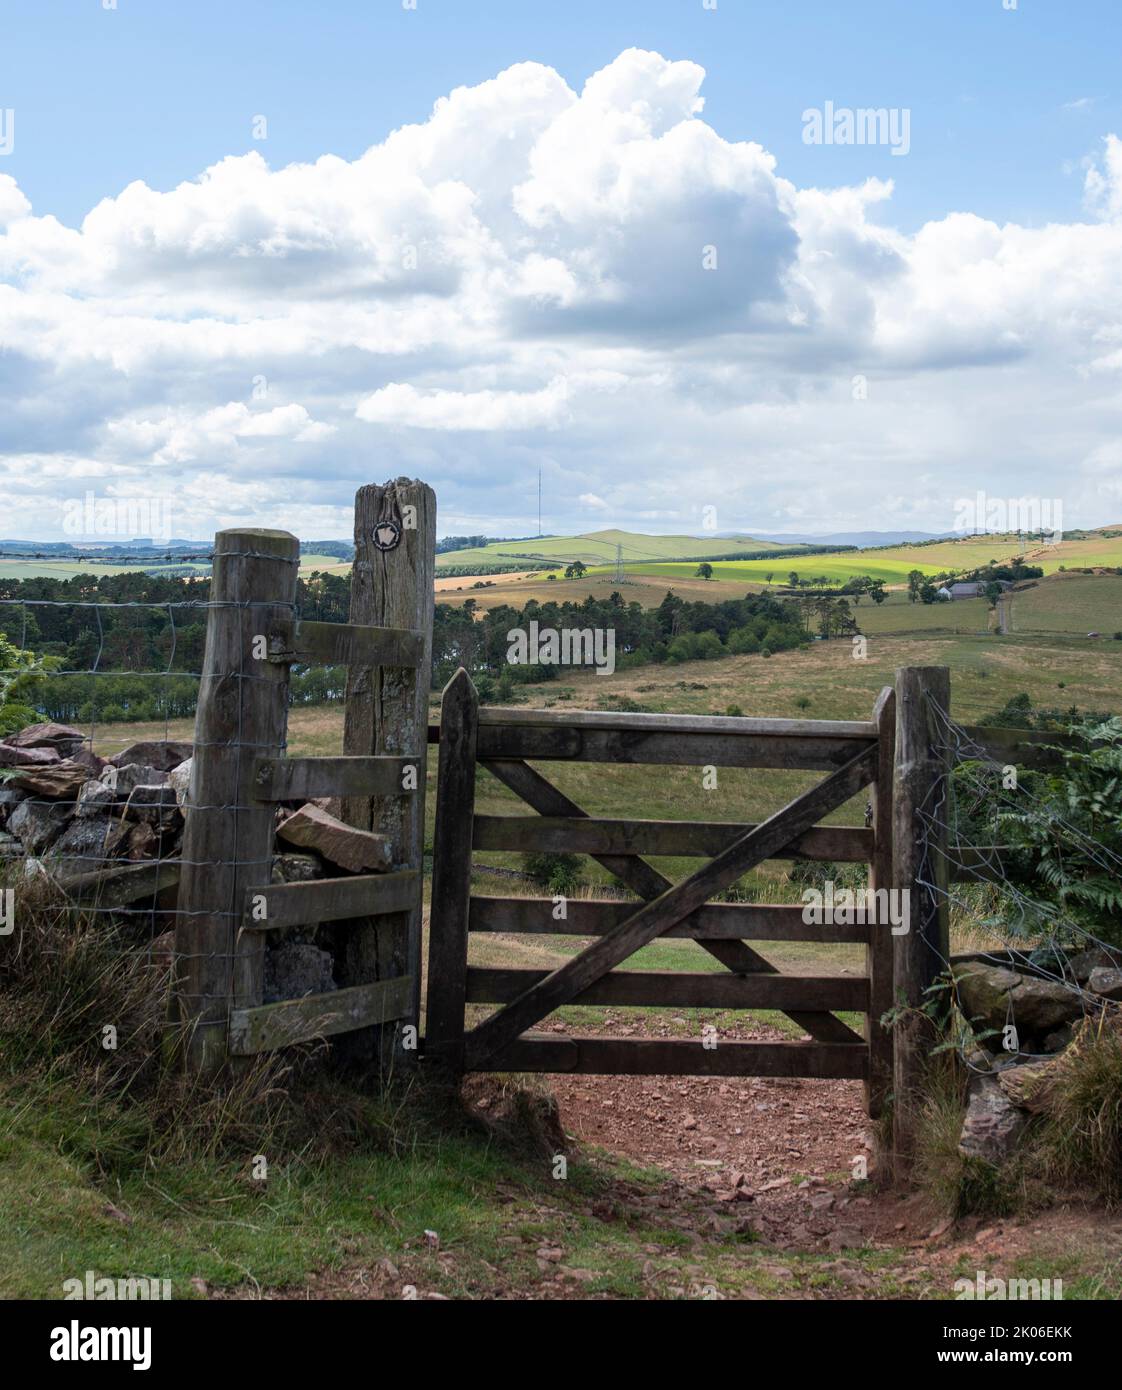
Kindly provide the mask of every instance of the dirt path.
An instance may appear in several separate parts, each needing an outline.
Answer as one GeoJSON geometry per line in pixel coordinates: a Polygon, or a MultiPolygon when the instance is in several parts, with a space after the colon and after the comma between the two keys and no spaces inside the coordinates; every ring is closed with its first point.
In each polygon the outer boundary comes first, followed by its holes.
{"type": "MultiPolygon", "coordinates": [[[[873,1135],[860,1082],[787,1078],[649,1077],[558,1076],[550,1079],[566,1133],[582,1144],[594,1144],[670,1174],[680,1183],[744,1211],[749,1203],[762,1237],[778,1247],[821,1251],[901,1238],[927,1236],[933,1226],[928,1214],[910,1211],[897,1199],[873,1198],[861,1175],[875,1176],[873,1135]]],[[[783,1040],[778,1031],[762,1027],[724,1033],[731,1039],[754,1041],[783,1040]]],[[[639,1030],[620,1029],[613,1036],[640,1036],[639,1030]]]]}
{"type": "MultiPolygon", "coordinates": [[[[581,1144],[593,1144],[668,1174],[668,1190],[682,1189],[711,1203],[716,1216],[748,1216],[761,1241],[778,1253],[840,1255],[831,1269],[846,1291],[830,1297],[883,1297],[867,1266],[847,1265],[845,1252],[879,1250],[886,1256],[881,1273],[901,1295],[947,1297],[963,1266],[1009,1277],[1015,1263],[1031,1256],[1108,1272],[1122,1262],[1122,1223],[1115,1212],[1066,1205],[1021,1217],[947,1219],[919,1191],[877,1189],[874,1182],[859,1182],[863,1158],[875,1180],[873,1133],[860,1083],[808,1079],[560,1076],[550,1079],[566,1133],[581,1144]]],[[[745,1040],[780,1040],[778,1032],[764,1027],[727,1034],[745,1040]]]]}

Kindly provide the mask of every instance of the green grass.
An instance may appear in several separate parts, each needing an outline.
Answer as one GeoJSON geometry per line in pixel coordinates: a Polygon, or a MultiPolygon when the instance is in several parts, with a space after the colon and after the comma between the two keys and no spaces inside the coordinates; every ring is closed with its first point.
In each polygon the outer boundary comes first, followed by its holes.
{"type": "Polygon", "coordinates": [[[273,1159],[265,1183],[251,1178],[252,1151],[210,1165],[191,1160],[139,1168],[107,1186],[78,1155],[66,1151],[76,1118],[63,1106],[54,1112],[50,1134],[10,1092],[4,1094],[0,1197],[7,1217],[0,1235],[0,1294],[6,1297],[59,1297],[64,1279],[91,1269],[113,1278],[130,1274],[171,1279],[175,1297],[192,1297],[192,1278],[217,1287],[233,1287],[250,1280],[265,1288],[303,1283],[313,1271],[335,1271],[350,1263],[373,1264],[380,1258],[407,1259],[427,1283],[453,1295],[491,1285],[483,1261],[496,1265],[505,1257],[500,1238],[519,1211],[528,1219],[537,1207],[529,1195],[543,1177],[523,1160],[497,1153],[484,1137],[416,1131],[407,1155],[373,1151],[363,1144],[339,1155],[290,1156],[273,1159]],[[424,1249],[424,1230],[437,1230],[445,1250],[471,1249],[469,1268],[445,1274],[424,1249]],[[510,1182],[524,1194],[511,1210],[499,1200],[499,1186],[510,1182]],[[128,1218],[128,1225],[108,1212],[110,1205],[128,1218]]]}
{"type": "MultiPolygon", "coordinates": [[[[792,1297],[841,1295],[946,1296],[945,1280],[898,1283],[902,1250],[848,1250],[846,1258],[771,1248],[756,1241],[751,1229],[712,1231],[713,1204],[678,1187],[666,1188],[665,1176],[592,1148],[570,1158],[565,1180],[554,1180],[552,1155],[532,1155],[482,1133],[423,1123],[397,1135],[405,1144],[397,1153],[379,1152],[362,1140],[339,1150],[273,1158],[266,1183],[249,1177],[252,1146],[217,1163],[144,1164],[111,1183],[98,1176],[67,1141],[79,1118],[60,1100],[47,1128],[36,1122],[36,1099],[0,1089],[0,1199],[7,1218],[0,1229],[0,1298],[59,1298],[67,1278],[140,1276],[170,1280],[173,1298],[200,1298],[199,1279],[209,1291],[303,1289],[312,1296],[364,1296],[379,1260],[390,1259],[401,1273],[384,1294],[399,1298],[402,1281],[452,1297],[534,1297],[545,1276],[536,1257],[541,1246],[561,1248],[563,1266],[580,1272],[570,1283],[571,1295],[619,1298],[792,1297]],[[437,1233],[439,1250],[426,1244],[425,1231],[437,1233]]],[[[1114,1297],[1110,1283],[1098,1297],[1114,1297]]]]}
{"type": "Polygon", "coordinates": [[[327,554],[313,554],[301,554],[300,561],[300,570],[305,574],[312,571],[317,571],[344,574],[350,574],[352,562],[348,560],[341,560],[338,556],[327,554]]]}
{"type": "Polygon", "coordinates": [[[910,602],[906,590],[889,590],[885,601],[878,605],[864,598],[859,605],[851,605],[851,610],[861,632],[870,635],[898,635],[943,633],[950,635],[986,634],[990,627],[990,610],[988,602],[983,598],[958,600],[929,604],[910,602]]]}
{"type": "MultiPolygon", "coordinates": [[[[304,1288],[314,1296],[362,1296],[379,1261],[389,1258],[401,1272],[385,1293],[398,1298],[402,1281],[452,1297],[532,1296],[544,1277],[535,1253],[542,1246],[561,1247],[564,1265],[582,1272],[573,1291],[619,1298],[705,1296],[695,1268],[704,1262],[704,1285],[726,1295],[779,1293],[774,1251],[754,1244],[751,1232],[690,1236],[681,1224],[696,1213],[695,1230],[704,1231],[712,1205],[676,1189],[673,1202],[649,1202],[664,1189],[665,1176],[592,1149],[570,1157],[564,1180],[554,1179],[553,1154],[437,1117],[396,1112],[390,1142],[380,1144],[385,1103],[352,1099],[346,1140],[332,1144],[330,1117],[321,1117],[321,1139],[294,1153],[262,1146],[270,1165],[265,1182],[250,1176],[259,1145],[249,1133],[243,1150],[207,1160],[188,1155],[173,1163],[147,1159],[138,1147],[115,1175],[106,1177],[82,1148],[93,1124],[103,1129],[115,1121],[109,1106],[93,1120],[79,1096],[56,1086],[48,1094],[8,1081],[0,1085],[0,1198],[6,1218],[0,1230],[0,1297],[59,1298],[68,1278],[141,1276],[170,1281],[174,1298],[200,1297],[199,1280],[210,1290],[304,1288]],[[426,1231],[438,1234],[439,1250],[426,1243],[426,1231]]],[[[840,1286],[825,1256],[783,1252],[785,1294],[825,1292],[840,1286]]],[[[853,1252],[872,1278],[892,1252],[853,1252]]]]}

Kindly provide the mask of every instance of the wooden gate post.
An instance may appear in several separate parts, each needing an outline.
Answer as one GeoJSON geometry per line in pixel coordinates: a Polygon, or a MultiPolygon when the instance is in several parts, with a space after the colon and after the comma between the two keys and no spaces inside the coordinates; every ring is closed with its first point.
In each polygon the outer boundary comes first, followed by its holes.
{"type": "MultiPolygon", "coordinates": [[[[869,1048],[869,1073],[866,1088],[867,1109],[871,1118],[879,1119],[893,1087],[893,1035],[880,1021],[893,1004],[895,940],[890,921],[874,911],[866,951],[866,972],[869,982],[869,1010],[866,1016],[866,1038],[869,1048]]],[[[872,793],[874,847],[868,886],[875,892],[894,889],[892,806],[895,770],[896,696],[894,689],[889,685],[883,689],[875,704],[873,716],[878,742],[878,770],[872,793]]]]}
{"type": "Polygon", "coordinates": [[[949,917],[947,891],[947,814],[950,760],[944,721],[950,712],[950,680],[948,667],[899,668],[896,674],[896,736],[893,823],[893,884],[907,895],[910,912],[908,933],[897,937],[894,975],[897,1004],[905,1008],[894,1029],[894,1147],[897,1160],[906,1159],[913,1150],[918,1109],[922,1100],[927,1062],[936,1037],[932,1021],[916,1011],[931,1000],[926,991],[947,968],[949,956],[949,917]]]}
{"type": "Polygon", "coordinates": [[[185,1046],[188,1065],[210,1071],[226,1062],[228,1015],[233,1004],[260,1004],[263,945],[251,946],[235,960],[246,889],[270,883],[275,807],[253,801],[249,784],[255,757],[281,753],[286,741],[289,667],[269,662],[267,637],[271,623],[293,617],[299,566],[299,539],[285,531],[237,529],[216,534],[203,671],[198,696],[191,777],[186,809],[175,943],[173,1019],[191,1027],[185,1046]]]}
{"type": "MultiPolygon", "coordinates": [[[[343,800],[342,814],[350,824],[387,835],[394,850],[394,869],[423,869],[428,712],[431,679],[436,519],[436,500],[432,489],[418,480],[402,479],[361,487],[355,497],[355,547],[349,615],[351,623],[418,630],[424,634],[423,654],[415,668],[350,666],[347,685],[343,750],[348,756],[393,755],[415,759],[416,787],[409,794],[343,800]]],[[[419,871],[414,902],[408,911],[356,922],[347,929],[340,984],[347,987],[410,974],[414,980],[412,1004],[406,1023],[419,1024],[423,903],[423,881],[419,871]]],[[[356,1063],[376,1062],[386,1072],[395,1059],[393,1045],[397,1024],[365,1028],[338,1041],[339,1050],[356,1063]]],[[[414,1063],[418,1055],[415,1048],[398,1051],[397,1062],[414,1063]]]]}
{"type": "Polygon", "coordinates": [[[434,840],[434,860],[430,916],[426,1027],[426,1062],[455,1084],[463,1072],[464,1028],[478,721],[478,695],[468,673],[461,666],[446,687],[442,697],[437,791],[438,806],[434,840]]]}

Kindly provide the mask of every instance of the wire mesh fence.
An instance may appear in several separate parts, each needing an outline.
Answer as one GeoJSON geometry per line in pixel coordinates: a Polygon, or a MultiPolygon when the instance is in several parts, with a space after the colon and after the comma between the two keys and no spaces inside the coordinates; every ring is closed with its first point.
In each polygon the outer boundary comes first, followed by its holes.
{"type": "MultiPolygon", "coordinates": [[[[0,679],[6,706],[18,705],[24,725],[30,704],[39,721],[24,729],[0,730],[0,864],[19,913],[19,897],[46,890],[53,906],[91,922],[113,923],[150,962],[170,963],[177,923],[193,914],[177,900],[181,874],[190,865],[217,871],[233,861],[268,883],[272,857],[239,862],[238,816],[261,809],[241,799],[208,806],[191,797],[190,770],[199,745],[194,730],[195,706],[204,680],[203,651],[207,622],[218,609],[278,612],[278,604],[204,599],[114,602],[94,598],[68,601],[0,597],[0,631],[9,639],[0,679]],[[205,862],[185,858],[183,842],[186,817],[191,810],[232,812],[234,832],[225,859],[205,862]],[[51,656],[29,661],[26,653],[63,644],[69,653],[89,653],[83,664],[51,656]]],[[[246,787],[246,763],[259,751],[238,729],[220,748],[233,760],[235,786],[246,787]]],[[[221,672],[222,681],[237,687],[263,679],[245,653],[237,669],[221,672]]],[[[223,909],[232,922],[242,914],[233,899],[223,909]]],[[[229,696],[239,710],[245,705],[240,689],[229,696]]],[[[295,617],[295,604],[279,606],[295,617]]],[[[247,550],[234,558],[257,558],[247,550]]]]}

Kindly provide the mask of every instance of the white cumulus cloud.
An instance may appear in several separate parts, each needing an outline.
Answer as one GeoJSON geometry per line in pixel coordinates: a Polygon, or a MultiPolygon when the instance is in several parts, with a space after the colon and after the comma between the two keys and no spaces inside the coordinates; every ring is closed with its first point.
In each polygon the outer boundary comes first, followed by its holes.
{"type": "Polygon", "coordinates": [[[354,161],[331,156],[274,170],[258,152],[226,158],[168,190],[137,181],[99,202],[75,228],[36,212],[13,179],[0,174],[0,392],[9,534],[56,535],[59,504],[85,478],[127,490],[159,478],[200,538],[230,516],[344,535],[352,491],[375,476],[414,472],[437,487],[443,530],[527,531],[537,505],[526,479],[542,468],[550,529],[579,524],[589,508],[678,531],[697,526],[700,506],[717,506],[719,529],[950,528],[960,495],[1063,495],[1069,526],[1122,518],[1102,515],[1122,387],[1122,140],[1107,132],[1085,167],[1084,209],[1041,227],[996,222],[959,207],[909,233],[894,227],[890,181],[797,187],[759,142],[729,139],[705,119],[701,66],[630,48],[574,89],[549,65],[528,61],[435,100],[429,119],[382,134],[354,161]]]}

